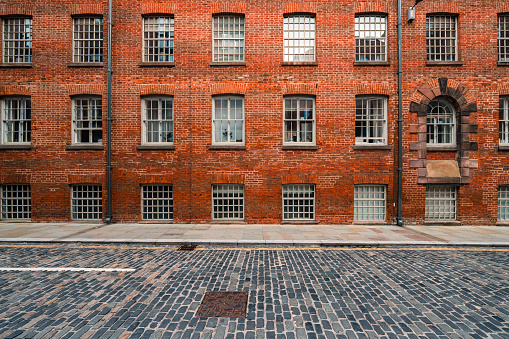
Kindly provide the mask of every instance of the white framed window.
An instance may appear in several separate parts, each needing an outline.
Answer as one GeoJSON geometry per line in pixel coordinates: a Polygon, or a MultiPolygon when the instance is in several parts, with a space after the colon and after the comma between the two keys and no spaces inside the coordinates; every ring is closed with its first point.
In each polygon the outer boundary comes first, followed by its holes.
{"type": "Polygon", "coordinates": [[[294,144],[298,143],[312,145],[316,144],[315,135],[315,99],[308,97],[293,96],[284,98],[284,133],[283,142],[287,144],[294,144]]]}
{"type": "Polygon", "coordinates": [[[147,97],[142,99],[142,143],[152,144],[159,143],[169,144],[173,143],[173,130],[174,126],[173,113],[173,99],[170,97],[147,97]]]}
{"type": "Polygon", "coordinates": [[[427,15],[426,20],[426,35],[427,61],[457,61],[458,59],[457,23],[458,17],[454,15],[427,15]]]}
{"type": "Polygon", "coordinates": [[[387,98],[383,97],[356,97],[355,132],[355,143],[358,145],[375,145],[373,144],[383,145],[387,145],[387,98]]]}
{"type": "Polygon", "coordinates": [[[498,193],[498,220],[501,221],[509,221],[509,186],[499,186],[498,193]]]}
{"type": "Polygon", "coordinates": [[[500,97],[499,104],[499,144],[502,145],[509,146],[509,97],[500,97]]]}
{"type": "Polygon", "coordinates": [[[315,15],[289,15],[284,15],[283,48],[283,62],[312,62],[316,60],[315,54],[316,56],[315,15]]]}
{"type": "Polygon", "coordinates": [[[0,141],[0,144],[30,144],[31,138],[31,99],[28,97],[4,97],[1,102],[1,127],[2,137],[0,141]]]}
{"type": "Polygon", "coordinates": [[[354,220],[359,221],[385,221],[386,217],[386,185],[356,185],[354,188],[354,220]]]}
{"type": "Polygon", "coordinates": [[[26,184],[8,184],[0,186],[2,199],[1,206],[1,219],[31,219],[31,196],[30,185],[26,184]]]}
{"type": "Polygon", "coordinates": [[[426,186],[425,215],[425,220],[456,220],[456,206],[457,190],[455,186],[426,186]]]}
{"type": "Polygon", "coordinates": [[[283,220],[315,220],[315,185],[311,184],[285,184],[282,191],[283,211],[283,220]]]}
{"type": "Polygon", "coordinates": [[[452,104],[447,100],[443,98],[438,98],[433,100],[428,104],[427,111],[427,141],[428,145],[454,146],[456,142],[456,111],[452,104]]]}
{"type": "Polygon", "coordinates": [[[3,20],[3,63],[32,63],[32,18],[14,17],[10,18],[6,16],[3,20]]]}
{"type": "Polygon", "coordinates": [[[212,218],[217,220],[226,219],[236,219],[240,220],[244,219],[244,185],[238,184],[214,184],[212,187],[212,203],[213,209],[212,214],[212,218]]]}
{"type": "Polygon", "coordinates": [[[240,96],[222,96],[218,97],[214,97],[213,100],[212,135],[213,136],[212,143],[215,144],[244,144],[244,98],[240,96]]]}
{"type": "Polygon", "coordinates": [[[509,14],[499,14],[498,17],[498,61],[503,62],[509,62],[509,14]]]}
{"type": "Polygon", "coordinates": [[[78,184],[76,185],[72,185],[71,198],[71,214],[73,220],[102,220],[102,186],[95,184],[78,184]]]}
{"type": "Polygon", "coordinates": [[[174,20],[173,16],[149,16],[143,18],[143,62],[174,62],[174,20]]]}
{"type": "Polygon", "coordinates": [[[243,15],[215,15],[213,18],[213,62],[244,62],[244,57],[245,19],[243,15]]]}
{"type": "Polygon", "coordinates": [[[73,144],[88,144],[93,143],[102,144],[102,99],[99,97],[76,97],[72,99],[73,113],[73,144]]]}
{"type": "Polygon", "coordinates": [[[142,185],[141,190],[142,197],[141,202],[141,212],[143,220],[173,220],[173,194],[172,185],[167,184],[147,185],[142,185]]]}
{"type": "Polygon", "coordinates": [[[102,17],[73,17],[73,62],[78,63],[96,63],[103,62],[103,21],[102,17]]]}
{"type": "Polygon", "coordinates": [[[355,61],[386,61],[387,47],[386,48],[387,38],[387,28],[386,23],[387,19],[386,15],[369,14],[355,15],[355,61]]]}

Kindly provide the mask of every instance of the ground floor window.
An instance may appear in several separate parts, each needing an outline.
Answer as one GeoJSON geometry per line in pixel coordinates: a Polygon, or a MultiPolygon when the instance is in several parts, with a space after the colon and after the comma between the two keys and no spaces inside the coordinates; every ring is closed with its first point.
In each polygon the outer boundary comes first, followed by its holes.
{"type": "Polygon", "coordinates": [[[212,193],[213,219],[244,219],[244,185],[238,184],[214,184],[212,187],[212,193]]]}
{"type": "Polygon", "coordinates": [[[141,203],[142,215],[143,220],[173,220],[173,194],[172,185],[142,185],[142,199],[141,203]]]}
{"type": "Polygon", "coordinates": [[[71,208],[73,220],[102,220],[102,185],[86,184],[83,185],[73,185],[72,189],[71,208]]]}
{"type": "Polygon", "coordinates": [[[2,210],[1,219],[31,219],[31,196],[30,185],[26,184],[8,184],[1,186],[2,206],[2,210]]]}
{"type": "Polygon", "coordinates": [[[456,220],[456,199],[457,195],[455,186],[427,186],[426,189],[425,214],[425,219],[430,220],[456,220]]]}
{"type": "Polygon", "coordinates": [[[498,196],[498,220],[501,221],[509,221],[509,186],[501,186],[499,187],[498,196]]]}
{"type": "Polygon", "coordinates": [[[354,220],[359,221],[385,221],[386,217],[386,187],[383,185],[356,185],[354,189],[354,220]]]}
{"type": "Polygon", "coordinates": [[[283,220],[314,220],[315,216],[315,185],[309,184],[288,184],[283,186],[283,220]]]}

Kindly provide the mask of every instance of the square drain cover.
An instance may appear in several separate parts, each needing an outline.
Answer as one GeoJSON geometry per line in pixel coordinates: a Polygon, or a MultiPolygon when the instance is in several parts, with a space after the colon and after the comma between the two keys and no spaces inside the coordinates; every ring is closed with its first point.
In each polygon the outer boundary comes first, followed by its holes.
{"type": "Polygon", "coordinates": [[[210,291],[206,292],[198,309],[195,316],[198,317],[246,317],[247,310],[248,292],[224,292],[210,291]]]}
{"type": "Polygon", "coordinates": [[[181,251],[192,251],[196,249],[197,247],[197,245],[182,245],[176,250],[181,251]]]}

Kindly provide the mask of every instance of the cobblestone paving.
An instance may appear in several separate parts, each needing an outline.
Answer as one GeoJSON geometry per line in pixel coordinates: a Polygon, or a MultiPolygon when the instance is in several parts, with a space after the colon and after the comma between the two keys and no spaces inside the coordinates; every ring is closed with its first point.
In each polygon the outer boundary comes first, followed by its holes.
{"type": "Polygon", "coordinates": [[[499,250],[476,251],[462,250],[388,249],[199,249],[191,252],[177,251],[173,248],[48,246],[0,246],[0,267],[54,267],[135,268],[135,272],[26,272],[0,271],[0,338],[103,338],[250,339],[415,338],[509,338],[509,251],[499,250]],[[206,291],[249,291],[247,318],[200,318],[194,316],[206,291]]]}

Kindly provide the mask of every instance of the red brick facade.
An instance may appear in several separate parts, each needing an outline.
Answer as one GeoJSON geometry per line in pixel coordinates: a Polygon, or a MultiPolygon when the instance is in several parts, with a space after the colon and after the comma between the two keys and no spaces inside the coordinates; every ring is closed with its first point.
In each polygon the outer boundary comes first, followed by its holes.
{"type": "MultiPolygon", "coordinates": [[[[114,222],[141,222],[140,185],[150,183],[173,185],[174,223],[211,223],[212,185],[221,183],[244,184],[245,223],[282,223],[282,184],[315,184],[315,223],[354,223],[354,186],[362,184],[386,185],[386,223],[393,223],[396,215],[397,187],[397,120],[398,114],[396,1],[317,0],[311,1],[113,0],[112,167],[112,213],[114,222]],[[245,127],[245,147],[212,147],[212,98],[218,95],[235,95],[244,97],[245,127]],[[221,13],[241,14],[245,19],[245,64],[216,66],[212,62],[212,16],[221,13]],[[284,98],[291,95],[303,95],[315,99],[316,148],[283,148],[283,124],[284,98]],[[150,95],[165,95],[173,98],[174,125],[173,148],[142,148],[141,99],[150,95]],[[355,147],[355,98],[364,94],[387,97],[387,148],[355,147]],[[316,16],[316,63],[283,64],[283,16],[292,13],[308,13],[316,16]],[[387,62],[374,65],[355,64],[354,15],[363,13],[387,14],[387,62]],[[143,16],[153,14],[173,15],[175,36],[174,63],[158,66],[143,64],[143,16]]],[[[509,95],[509,68],[503,63],[497,63],[497,14],[509,12],[507,0],[425,0],[417,5],[415,22],[406,23],[406,10],[416,1],[403,0],[403,223],[417,223],[425,220],[425,185],[434,181],[426,176],[426,160],[456,160],[462,173],[457,194],[457,220],[462,224],[497,224],[498,186],[509,184],[509,151],[499,147],[499,97],[509,95]],[[459,145],[453,150],[431,150],[426,145],[426,116],[421,114],[431,99],[446,96],[458,107],[459,145]],[[426,14],[449,13],[458,17],[458,63],[434,64],[426,61],[426,14]]],[[[0,0],[0,17],[29,16],[33,19],[32,63],[24,68],[0,63],[0,97],[30,96],[32,111],[32,136],[29,148],[15,149],[0,144],[0,184],[30,183],[32,221],[71,221],[70,185],[90,183],[101,184],[103,189],[103,220],[106,216],[107,9],[107,0],[80,2],[72,0],[0,0]],[[102,96],[103,112],[102,148],[90,149],[72,148],[72,98],[79,95],[102,96]],[[104,63],[78,68],[73,62],[73,16],[98,15],[103,17],[104,39],[104,63]]]]}

